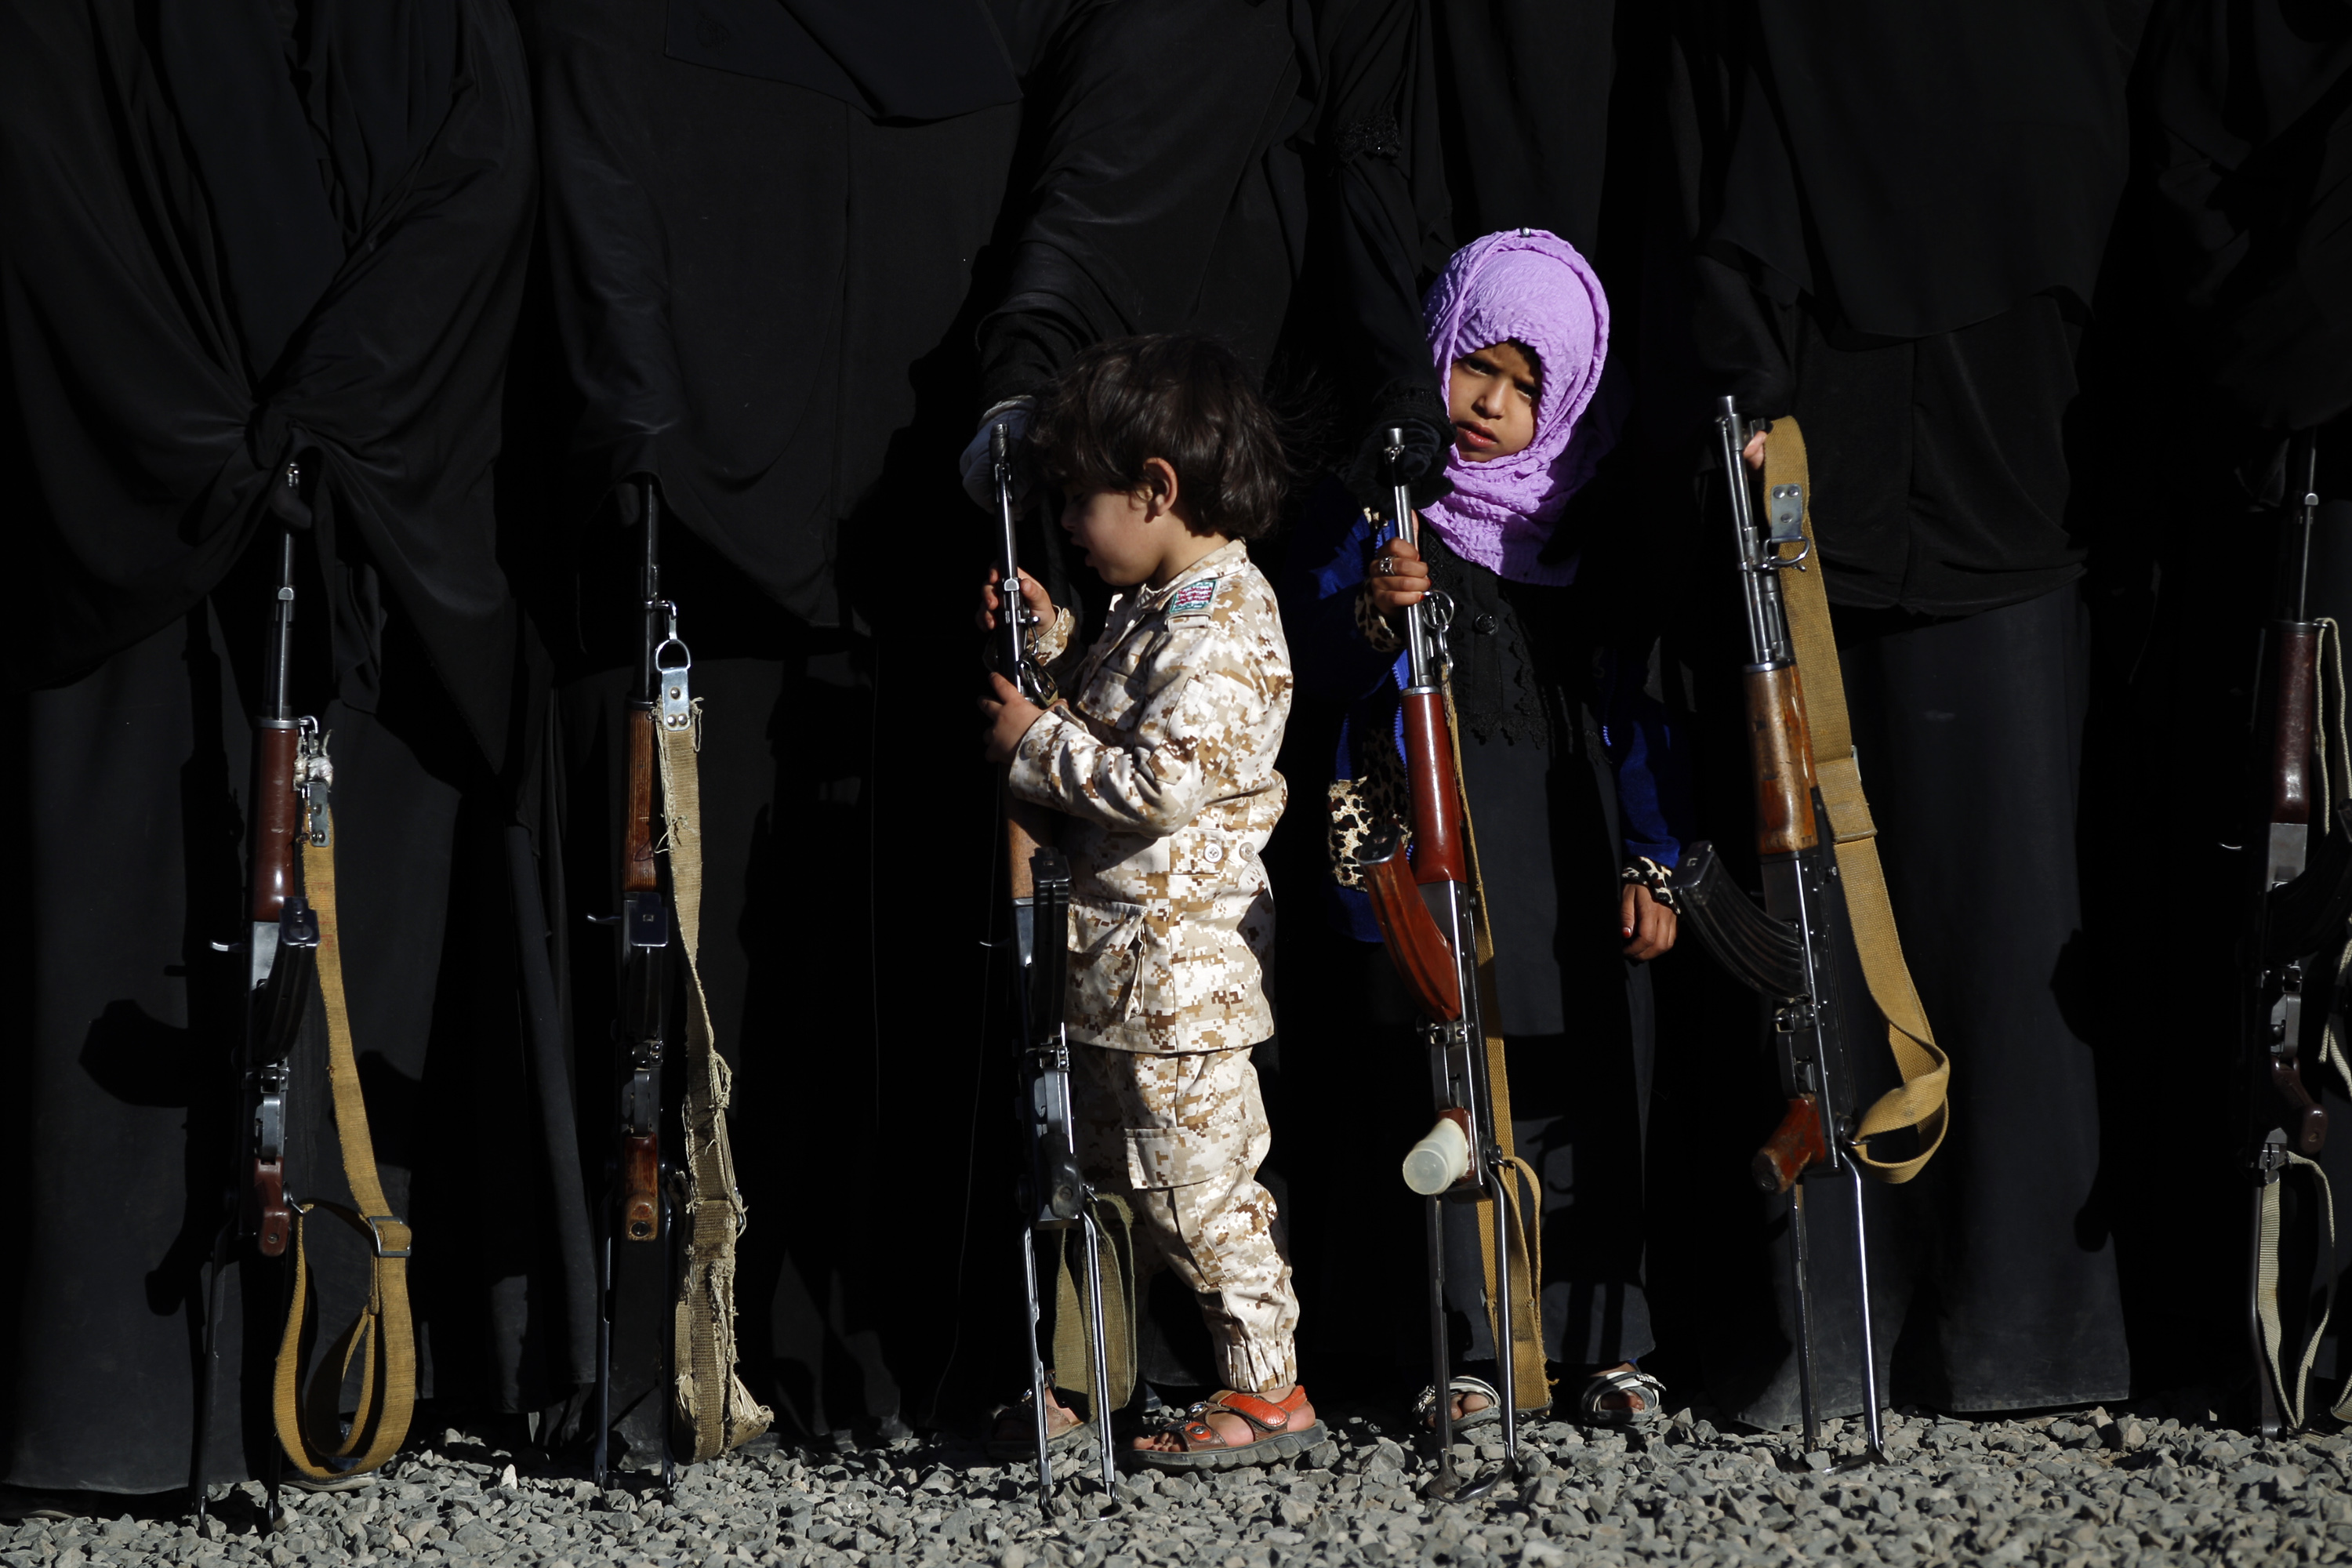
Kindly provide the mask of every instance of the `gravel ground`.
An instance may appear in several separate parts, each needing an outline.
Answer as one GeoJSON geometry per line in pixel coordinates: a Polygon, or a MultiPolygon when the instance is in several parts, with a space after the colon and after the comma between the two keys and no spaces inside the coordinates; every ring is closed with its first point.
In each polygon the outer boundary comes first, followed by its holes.
{"type": "MultiPolygon", "coordinates": [[[[1431,1465],[1394,1423],[1361,1414],[1338,1422],[1326,1467],[1236,1471],[1198,1479],[1127,1476],[1113,1500],[1066,1484],[1054,1518],[1040,1516],[1031,1465],[992,1466],[968,1439],[913,1439],[856,1453],[753,1452],[682,1472],[673,1493],[637,1478],[601,1492],[575,1473],[541,1472],[455,1432],[402,1457],[393,1473],[352,1494],[295,1494],[276,1530],[262,1529],[252,1487],[224,1500],[202,1531],[176,1519],[30,1518],[0,1526],[0,1563],[14,1568],[91,1568],[109,1563],[271,1564],[415,1562],[575,1568],[602,1563],[898,1568],[976,1563],[1004,1568],[1136,1568],[1171,1562],[1224,1568],[1286,1568],[1291,1563],[1538,1565],[1822,1561],[2081,1564],[2336,1562],[2352,1552],[2352,1438],[2322,1436],[2272,1443],[2173,1419],[2095,1412],[2010,1423],[1890,1416],[1889,1463],[1843,1474],[1795,1468],[1789,1437],[1721,1433],[1686,1411],[1642,1435],[1599,1434],[1546,1423],[1528,1433],[1524,1478],[1472,1504],[1431,1505],[1415,1495],[1431,1465]]],[[[1836,1427],[1842,1452],[1859,1452],[1853,1423],[1836,1427]]]]}

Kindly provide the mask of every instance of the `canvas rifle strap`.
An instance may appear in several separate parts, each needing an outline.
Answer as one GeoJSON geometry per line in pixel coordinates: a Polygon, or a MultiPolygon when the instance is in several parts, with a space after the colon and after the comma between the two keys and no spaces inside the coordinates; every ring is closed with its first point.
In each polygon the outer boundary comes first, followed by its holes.
{"type": "MultiPolygon", "coordinates": [[[[1476,980],[1496,1140],[1502,1150],[1502,1175],[1515,1189],[1509,1234],[1515,1410],[1530,1411],[1549,1406],[1552,1399],[1540,1312],[1541,1187],[1530,1165],[1517,1157],[1490,923],[1464,772],[1458,720],[1448,682],[1445,694],[1446,715],[1470,872],[1475,925],[1476,980]]],[[[1475,1206],[1490,1335],[1500,1345],[1493,1198],[1485,1197],[1475,1206]]]]}
{"type": "MultiPolygon", "coordinates": [[[[1810,726],[1816,777],[1828,816],[1854,941],[1873,999],[1884,1020],[1901,1082],[1867,1109],[1855,1131],[1856,1160],[1865,1173],[1889,1184],[1906,1183],[1919,1172],[1940,1146],[1948,1126],[1948,1059],[1937,1045],[1905,961],[1875,843],[1876,831],[1861,783],[1818,548],[1802,569],[1779,573],[1810,726]],[[1881,1162],[1867,1152],[1870,1139],[1906,1129],[1916,1130],[1917,1152],[1907,1159],[1881,1162]]],[[[1794,418],[1775,419],[1765,449],[1765,480],[1768,489],[1790,483],[1803,488],[1805,539],[1814,543],[1810,507],[1813,495],[1801,434],[1794,418]]],[[[1782,545],[1783,556],[1793,559],[1797,546],[1782,545]]]]}
{"type": "Polygon", "coordinates": [[[2305,1405],[2309,1381],[2332,1305],[2336,1270],[2326,1262],[2334,1257],[2335,1235],[2331,1189],[2321,1165],[2290,1151],[2284,1151],[2286,1165],[2260,1189],[2258,1253],[2255,1302],[2259,1334],[2265,1364],[2258,1374],[2270,1376],[2290,1431],[2305,1426],[2305,1405]],[[2284,1365],[2284,1327],[2280,1310],[2280,1248],[2285,1182],[2298,1169],[2307,1172],[2318,1189],[2318,1208],[2326,1222],[2327,1247],[2317,1254],[2326,1283],[2323,1306],[2314,1331],[2308,1334],[2291,1379],[2284,1365]]]}
{"type": "Polygon", "coordinates": [[[374,1469],[397,1451],[408,1430],[415,1397],[415,1347],[405,1276],[412,1238],[408,1226],[392,1214],[379,1175],[354,1048],[341,959],[332,821],[324,795],[317,795],[301,845],[303,882],[318,924],[317,976],[327,1028],[331,1099],[344,1175],[357,1209],[321,1199],[293,1205],[292,1249],[294,1276],[288,1316],[275,1367],[273,1399],[276,1431],[289,1460],[305,1476],[320,1480],[374,1469]],[[325,1210],[366,1237],[373,1256],[368,1304],[321,1356],[305,1388],[301,1386],[302,1338],[311,1292],[306,1257],[307,1218],[315,1210],[325,1210]],[[341,1430],[341,1395],[354,1361],[362,1373],[357,1406],[347,1433],[341,1430]]]}
{"type": "MultiPolygon", "coordinates": [[[[1099,1232],[1108,1409],[1123,1409],[1133,1392],[1136,1378],[1138,1326],[1130,1206],[1119,1196],[1105,1194],[1093,1199],[1093,1213],[1099,1232]]],[[[1076,1273],[1085,1268],[1084,1226],[1071,1224],[1055,1231],[1057,1255],[1052,1379],[1056,1389],[1083,1393],[1093,1398],[1087,1293],[1079,1289],[1076,1273]]]]}
{"type": "Polygon", "coordinates": [[[693,1436],[692,1461],[706,1462],[768,1430],[773,1413],[754,1400],[737,1372],[735,1293],[736,1244],[745,1224],[745,1210],[734,1176],[726,1111],[731,1096],[731,1070],[717,1048],[698,966],[699,904],[703,876],[697,760],[702,710],[697,700],[692,722],[674,727],[657,723],[665,829],[677,932],[687,966],[688,1073],[684,1103],[686,1260],[674,1309],[677,1409],[693,1436]]]}
{"type": "MultiPolygon", "coordinates": [[[[2332,1316],[2336,1271],[2325,1264],[2335,1257],[2332,1190],[2321,1165],[2290,1153],[2288,1169],[2263,1190],[2256,1286],[2257,1314],[2270,1373],[2294,1426],[2302,1427],[2310,1373],[2332,1316]],[[2320,1310],[2308,1331],[2292,1388],[2284,1380],[2283,1326],[2278,1310],[2279,1247],[2285,1175],[2297,1165],[2307,1167],[2320,1192],[2319,1210],[2327,1229],[2329,1247],[2317,1254],[2326,1283],[2320,1310]]],[[[2331,617],[2320,617],[2318,658],[2320,744],[2317,750],[2321,773],[2314,838],[2327,835],[2338,789],[2352,787],[2352,732],[2347,731],[2342,625],[2331,617]]],[[[2346,1053],[2340,1001],[2352,979],[2352,939],[2327,951],[2329,987],[2322,994],[2335,999],[2322,1023],[2321,1073],[2334,1069],[2346,1094],[2352,1094],[2352,1061],[2346,1053]]],[[[2338,1421],[2352,1420],[2352,1381],[2348,1381],[2330,1414],[2338,1421]]]]}

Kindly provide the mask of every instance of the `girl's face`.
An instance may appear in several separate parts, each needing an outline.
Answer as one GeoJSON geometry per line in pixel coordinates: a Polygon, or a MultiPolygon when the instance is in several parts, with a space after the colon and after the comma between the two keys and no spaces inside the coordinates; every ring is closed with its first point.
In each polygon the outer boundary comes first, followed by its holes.
{"type": "Polygon", "coordinates": [[[1536,415],[1541,390],[1539,364],[1533,353],[1516,342],[1506,341],[1462,356],[1452,364],[1449,384],[1449,413],[1459,451],[1465,461],[1482,462],[1515,455],[1529,447],[1536,431],[1536,415]]]}

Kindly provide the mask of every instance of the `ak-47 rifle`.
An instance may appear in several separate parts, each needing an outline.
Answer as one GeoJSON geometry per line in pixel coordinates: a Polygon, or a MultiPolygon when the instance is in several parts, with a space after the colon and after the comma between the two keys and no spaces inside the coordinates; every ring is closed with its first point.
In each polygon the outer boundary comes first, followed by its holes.
{"type": "Polygon", "coordinates": [[[1750,1165],[1759,1189],[1790,1194],[1794,1323],[1806,1446],[1820,1440],[1811,1340],[1805,1190],[1813,1178],[1843,1179],[1852,1183],[1866,1459],[1883,1457],[1860,1163],[1854,1157],[1858,1095],[1848,1055],[1848,1005],[1840,990],[1841,944],[1848,941],[1845,900],[1817,782],[1804,699],[1778,573],[1805,569],[1804,499],[1798,485],[1777,486],[1759,526],[1755,479],[1742,456],[1748,438],[1759,431],[1726,396],[1715,419],[1744,599],[1748,659],[1742,671],[1757,806],[1759,858],[1764,887],[1762,911],[1731,879],[1710,843],[1695,844],[1674,877],[1684,920],[1719,963],[1771,1005],[1774,1043],[1787,1112],[1750,1165]]]}
{"type": "MultiPolygon", "coordinates": [[[[278,571],[263,672],[263,712],[256,716],[247,833],[248,910],[247,1007],[238,1050],[239,1116],[234,1179],[235,1236],[251,1240],[257,1257],[281,1259],[291,1237],[293,1216],[285,1168],[286,1117],[292,1050],[318,985],[319,924],[299,887],[295,844],[303,830],[307,802],[327,789],[332,773],[315,718],[293,716],[290,698],[298,531],[307,525],[298,500],[288,500],[268,513],[279,521],[278,571]]],[[[215,1399],[220,1289],[231,1226],[225,1222],[215,1250],[205,1325],[199,1424],[192,1458],[191,1489],[198,1514],[205,1509],[209,1436],[215,1399]]],[[[290,460],[273,481],[298,493],[301,470],[290,460]]],[[[274,1499],[278,1451],[272,1447],[266,1479],[274,1499]]],[[[215,943],[217,951],[234,951],[236,944],[215,943]]]]}
{"type": "MultiPolygon", "coordinates": [[[[690,714],[686,651],[677,636],[677,606],[662,596],[659,545],[661,506],[657,486],[647,475],[643,492],[644,550],[638,583],[642,616],[641,650],[625,713],[627,773],[620,883],[618,1013],[615,1024],[617,1112],[612,1195],[604,1219],[593,1473],[599,1486],[607,1475],[612,1414],[614,1235],[630,1247],[664,1242],[668,1201],[660,1136],[664,1103],[663,1071],[670,1022],[672,922],[656,861],[659,827],[657,726],[676,715],[690,714]]],[[[656,1400],[666,1485],[673,1464],[667,1436],[669,1331],[665,1324],[660,1333],[665,1372],[656,1400]]],[[[675,1275],[674,1258],[665,1258],[664,1279],[675,1275]]]]}
{"type": "MultiPolygon", "coordinates": [[[[1433,592],[1405,612],[1408,682],[1400,699],[1412,823],[1410,865],[1395,831],[1379,831],[1359,854],[1370,899],[1389,952],[1422,1013],[1438,1120],[1403,1162],[1407,1184],[1424,1198],[1438,1470],[1431,1495],[1465,1500],[1485,1494],[1517,1469],[1512,1235],[1516,1216],[1486,1057],[1487,1037],[1479,1000],[1475,898],[1444,683],[1451,603],[1433,592]],[[1450,1354],[1444,1246],[1444,1205],[1492,1200],[1503,1465],[1482,1483],[1467,1486],[1453,1468],[1450,1354]]],[[[1419,547],[1407,477],[1398,470],[1406,447],[1402,429],[1391,429],[1387,443],[1393,518],[1401,536],[1419,547]]]]}
{"type": "MultiPolygon", "coordinates": [[[[2305,1037],[2306,964],[2341,949],[2352,904],[2352,816],[2321,787],[2329,738],[2323,693],[2322,652],[2336,627],[2311,613],[2311,566],[2317,510],[2315,439],[2305,432],[2288,445],[2288,502],[2282,527],[2273,613],[2264,635],[2267,670],[2255,729],[2263,773],[2254,872],[2249,890],[2249,937],[2241,952],[2246,984],[2242,1032],[2252,1196],[2248,1326],[2257,1365],[2258,1426],[2265,1436],[2303,1426],[2305,1381],[2299,1359],[2282,1357],[2276,1261],[2284,1179],[2291,1169],[2318,1160],[2328,1134],[2328,1115],[2307,1089],[2299,1058],[2305,1037]]],[[[2315,1342],[2326,1328],[2324,1318],[2305,1336],[2315,1342]]]]}
{"type": "MultiPolygon", "coordinates": [[[[1018,964],[1013,1022],[1017,1039],[1016,1117],[1029,1156],[1015,1195],[1024,1218],[1020,1237],[1028,1358],[1041,1500],[1050,1505],[1053,1480],[1049,1450],[1046,1373],[1037,1339],[1042,1317],[1035,1264],[1035,1233],[1083,1230],[1091,1400],[1106,1492],[1116,1486],[1101,1270],[1101,1237],[1094,1212],[1095,1194],[1079,1167],[1075,1142],[1065,1010],[1071,877],[1066,854],[1051,844],[1050,815],[1024,805],[1004,791],[1002,801],[1011,929],[1018,964]]],[[[991,432],[991,458],[998,521],[996,628],[990,646],[990,664],[1027,699],[1042,706],[1053,700],[1051,681],[1031,655],[1028,639],[1035,620],[1026,609],[1019,572],[1016,503],[1009,426],[999,424],[991,432]]]]}

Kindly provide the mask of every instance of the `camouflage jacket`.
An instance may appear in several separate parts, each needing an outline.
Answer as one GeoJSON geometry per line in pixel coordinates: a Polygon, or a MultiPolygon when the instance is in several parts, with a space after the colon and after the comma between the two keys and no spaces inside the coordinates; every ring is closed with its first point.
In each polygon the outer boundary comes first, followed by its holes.
{"type": "MultiPolygon", "coordinates": [[[[1275,1032],[1267,984],[1274,933],[1273,897],[1261,854],[1283,809],[1286,785],[1274,765],[1292,700],[1293,678],[1275,594],[1239,541],[1223,545],[1160,590],[1135,589],[1114,598],[1101,637],[1071,670],[1055,669],[1066,695],[1024,735],[1009,769],[1013,794],[1070,817],[1059,837],[1074,873],[1066,1020],[1073,1039],[1131,1051],[1198,1052],[1254,1046],[1275,1032]]],[[[1074,619],[1066,607],[1032,646],[1050,666],[1066,662],[1074,619]]]]}

